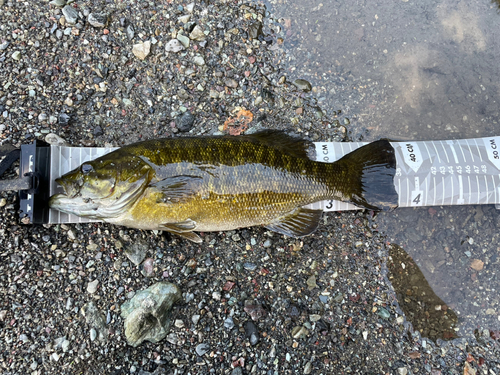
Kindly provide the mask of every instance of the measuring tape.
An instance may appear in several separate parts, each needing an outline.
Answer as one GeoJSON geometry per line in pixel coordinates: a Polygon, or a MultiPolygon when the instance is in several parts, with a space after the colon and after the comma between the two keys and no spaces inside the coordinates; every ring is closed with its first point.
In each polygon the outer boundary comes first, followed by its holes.
{"type": "MultiPolygon", "coordinates": [[[[396,161],[396,172],[394,180],[395,188],[398,195],[398,207],[407,207],[438,206],[445,205],[500,204],[500,137],[485,137],[487,138],[435,141],[390,142],[395,151],[396,161]]],[[[334,162],[346,154],[366,144],[362,142],[315,142],[316,154],[316,160],[323,162],[334,162]]],[[[337,201],[321,201],[307,207],[330,211],[353,210],[359,208],[351,204],[337,201]]]]}
{"type": "MultiPolygon", "coordinates": [[[[432,141],[391,142],[396,155],[396,169],[394,181],[399,207],[410,207],[481,204],[500,204],[500,136],[473,139],[432,141]]],[[[43,199],[38,199],[38,203],[33,195],[25,192],[21,197],[21,209],[29,222],[42,223],[69,223],[94,221],[47,208],[44,203],[52,195],[63,191],[54,180],[84,163],[108,153],[118,148],[73,147],[51,145],[48,153],[48,145],[31,145],[21,146],[21,163],[20,170],[22,177],[35,167],[41,181],[46,181],[47,189],[39,189],[43,199]]],[[[365,144],[364,142],[315,142],[316,160],[322,162],[333,162],[365,144]]],[[[360,209],[352,204],[331,200],[308,204],[309,208],[331,211],[356,210],[360,209]]]]}

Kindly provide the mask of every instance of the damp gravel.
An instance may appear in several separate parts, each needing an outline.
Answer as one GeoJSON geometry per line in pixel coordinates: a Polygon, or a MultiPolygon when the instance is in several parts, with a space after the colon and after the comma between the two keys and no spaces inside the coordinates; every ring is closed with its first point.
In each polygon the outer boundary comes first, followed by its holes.
{"type": "MultiPolygon", "coordinates": [[[[133,230],[106,224],[24,225],[19,222],[17,195],[3,192],[0,201],[0,367],[2,374],[292,374],[367,373],[394,374],[459,374],[467,373],[498,374],[500,370],[500,333],[480,326],[473,336],[442,340],[429,330],[427,337],[412,329],[407,316],[414,312],[398,303],[399,295],[391,283],[391,261],[408,262],[402,254],[397,258],[370,211],[325,215],[317,232],[302,239],[292,239],[258,228],[221,233],[205,233],[199,246],[163,232],[133,230]],[[127,344],[120,307],[137,293],[158,282],[174,283],[182,292],[182,300],[172,308],[170,333],[158,343],[145,342],[135,348],[127,344]]],[[[224,133],[230,130],[224,123],[242,109],[254,114],[249,131],[265,128],[280,129],[311,140],[346,140],[350,120],[334,105],[321,106],[307,77],[289,77],[284,64],[288,59],[280,33],[282,29],[263,4],[242,1],[194,2],[71,1],[19,2],[0,0],[0,143],[18,146],[53,133],[75,146],[117,146],[149,138],[224,133]]],[[[480,258],[479,248],[471,247],[470,259],[480,258]]],[[[18,170],[15,164],[4,177],[14,178],[18,170]]],[[[439,210],[434,217],[446,219],[447,213],[439,210]]],[[[440,305],[442,320],[447,308],[440,305]]]]}

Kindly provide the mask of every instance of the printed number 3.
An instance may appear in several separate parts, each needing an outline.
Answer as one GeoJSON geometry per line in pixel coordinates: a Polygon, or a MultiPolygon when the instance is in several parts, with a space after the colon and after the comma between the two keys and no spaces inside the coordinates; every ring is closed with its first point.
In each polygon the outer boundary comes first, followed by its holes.
{"type": "Polygon", "coordinates": [[[333,200],[329,200],[325,208],[327,209],[331,209],[333,206],[333,200]]]}

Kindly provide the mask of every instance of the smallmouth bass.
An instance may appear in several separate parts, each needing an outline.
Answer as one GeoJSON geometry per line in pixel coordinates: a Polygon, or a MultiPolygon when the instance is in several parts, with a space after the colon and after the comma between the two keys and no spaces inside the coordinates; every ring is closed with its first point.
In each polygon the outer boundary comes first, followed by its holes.
{"type": "Polygon", "coordinates": [[[57,194],[50,197],[49,206],[64,212],[133,228],[168,231],[198,243],[203,240],[194,232],[223,231],[258,225],[289,236],[298,237],[311,234],[317,227],[323,211],[302,207],[318,201],[334,199],[352,203],[360,207],[379,210],[396,208],[398,197],[393,184],[396,162],[393,148],[387,140],[376,141],[359,148],[333,163],[322,163],[311,160],[308,155],[315,150],[311,142],[294,138],[280,131],[269,130],[249,135],[169,138],[143,141],[123,147],[92,161],[87,162],[56,180],[64,189],[64,194],[57,194]]]}

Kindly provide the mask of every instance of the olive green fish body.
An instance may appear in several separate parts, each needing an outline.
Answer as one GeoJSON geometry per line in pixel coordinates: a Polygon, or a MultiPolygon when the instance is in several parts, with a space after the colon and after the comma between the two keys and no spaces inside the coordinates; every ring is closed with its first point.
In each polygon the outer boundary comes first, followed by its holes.
{"type": "Polygon", "coordinates": [[[320,163],[307,158],[312,146],[309,142],[295,139],[277,131],[267,131],[252,135],[233,137],[194,137],[151,140],[129,145],[88,163],[58,180],[68,192],[80,191],[69,199],[78,203],[87,196],[87,208],[77,210],[64,207],[68,200],[56,195],[50,202],[54,208],[134,228],[166,230],[199,242],[199,238],[193,231],[218,231],[258,225],[264,225],[270,229],[293,236],[307,235],[316,228],[321,212],[302,208],[311,203],[327,199],[350,201],[368,208],[386,208],[395,206],[393,179],[395,162],[392,148],[386,140],[383,145],[374,143],[368,150],[355,152],[334,163],[320,163]],[[368,189],[367,185],[374,182],[370,175],[382,175],[384,188],[368,189]],[[97,199],[96,177],[104,188],[100,199],[97,199]],[[88,184],[91,188],[90,195],[85,191],[88,184]],[[392,191],[387,190],[388,181],[392,191]]]}

